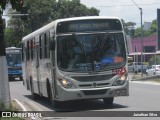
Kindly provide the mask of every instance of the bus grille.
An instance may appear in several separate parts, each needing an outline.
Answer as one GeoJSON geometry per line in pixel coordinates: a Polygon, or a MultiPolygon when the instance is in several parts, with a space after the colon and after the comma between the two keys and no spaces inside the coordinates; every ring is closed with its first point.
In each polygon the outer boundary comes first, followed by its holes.
{"type": "Polygon", "coordinates": [[[22,68],[20,67],[8,67],[8,70],[22,70],[22,68]]]}
{"type": "Polygon", "coordinates": [[[99,81],[108,80],[112,78],[114,76],[110,74],[109,75],[105,75],[91,76],[80,76],[76,77],[78,76],[73,76],[72,78],[78,81],[83,82],[95,81],[99,81]]]}
{"type": "Polygon", "coordinates": [[[98,95],[105,94],[107,91],[107,89],[102,89],[104,90],[83,90],[82,92],[86,95],[98,95]]]}
{"type": "MultiPolygon", "coordinates": [[[[78,85],[81,87],[96,87],[92,84],[82,84],[78,85]]],[[[99,87],[104,86],[108,86],[110,84],[108,83],[97,83],[96,86],[99,87]]]]}

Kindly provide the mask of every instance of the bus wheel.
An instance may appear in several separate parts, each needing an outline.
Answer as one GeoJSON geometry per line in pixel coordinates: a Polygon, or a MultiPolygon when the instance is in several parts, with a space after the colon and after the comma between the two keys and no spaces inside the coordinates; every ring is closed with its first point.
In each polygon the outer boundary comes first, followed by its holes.
{"type": "Polygon", "coordinates": [[[21,76],[19,76],[19,80],[22,81],[23,81],[23,77],[21,76]]]}
{"type": "Polygon", "coordinates": [[[12,81],[16,79],[12,77],[9,77],[9,81],[12,81]]]}
{"type": "Polygon", "coordinates": [[[47,87],[48,99],[50,99],[52,107],[56,108],[60,108],[61,102],[58,101],[53,98],[51,88],[49,81],[47,81],[47,87]]]}
{"type": "Polygon", "coordinates": [[[111,97],[109,98],[104,98],[103,101],[105,104],[105,105],[109,106],[113,104],[114,98],[115,97],[111,97]]]}
{"type": "Polygon", "coordinates": [[[33,99],[35,100],[39,98],[39,95],[35,93],[34,94],[34,89],[32,79],[30,85],[31,83],[31,94],[33,99]]]}

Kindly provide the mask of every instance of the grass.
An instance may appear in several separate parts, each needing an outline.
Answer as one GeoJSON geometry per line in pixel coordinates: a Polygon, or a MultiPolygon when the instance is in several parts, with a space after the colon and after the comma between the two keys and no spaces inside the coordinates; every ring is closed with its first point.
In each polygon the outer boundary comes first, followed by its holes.
{"type": "MultiPolygon", "coordinates": [[[[10,108],[7,108],[3,102],[0,102],[0,111],[4,111],[3,112],[7,111],[8,112],[17,111],[21,110],[20,106],[17,105],[16,102],[12,101],[11,104],[10,108]]],[[[0,116],[0,120],[25,120],[22,118],[15,117],[13,118],[1,118],[0,116]]]]}
{"type": "Polygon", "coordinates": [[[151,80],[148,80],[146,81],[151,82],[160,83],[160,78],[155,78],[151,80]]]}
{"type": "MultiPolygon", "coordinates": [[[[141,80],[144,82],[149,82],[160,83],[160,78],[159,77],[157,78],[153,78],[145,80],[141,80]]],[[[137,74],[133,75],[132,79],[136,79],[141,78],[141,74],[137,74]]],[[[147,77],[146,74],[143,74],[143,77],[147,77]]]]}

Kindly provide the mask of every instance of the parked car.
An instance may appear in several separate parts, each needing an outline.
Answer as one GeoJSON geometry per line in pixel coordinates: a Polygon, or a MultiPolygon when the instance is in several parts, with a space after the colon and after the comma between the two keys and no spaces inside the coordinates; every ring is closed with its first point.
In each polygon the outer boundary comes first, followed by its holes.
{"type": "Polygon", "coordinates": [[[146,74],[149,75],[160,75],[160,65],[152,65],[146,70],[146,74]]]}
{"type": "MultiPolygon", "coordinates": [[[[141,63],[139,62],[133,62],[129,64],[128,65],[128,71],[131,72],[135,72],[136,73],[141,72],[141,63]]],[[[146,70],[148,66],[148,65],[143,64],[143,72],[146,72],[146,70]]]]}

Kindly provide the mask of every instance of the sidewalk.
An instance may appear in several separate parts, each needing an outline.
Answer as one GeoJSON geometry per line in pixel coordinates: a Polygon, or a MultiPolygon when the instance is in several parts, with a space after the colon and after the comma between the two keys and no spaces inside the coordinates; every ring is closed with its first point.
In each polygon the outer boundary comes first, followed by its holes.
{"type": "Polygon", "coordinates": [[[145,74],[144,73],[142,78],[141,75],[141,73],[136,74],[132,73],[129,73],[129,80],[131,81],[135,81],[148,82],[159,83],[160,85],[160,75],[148,76],[145,74]]]}

